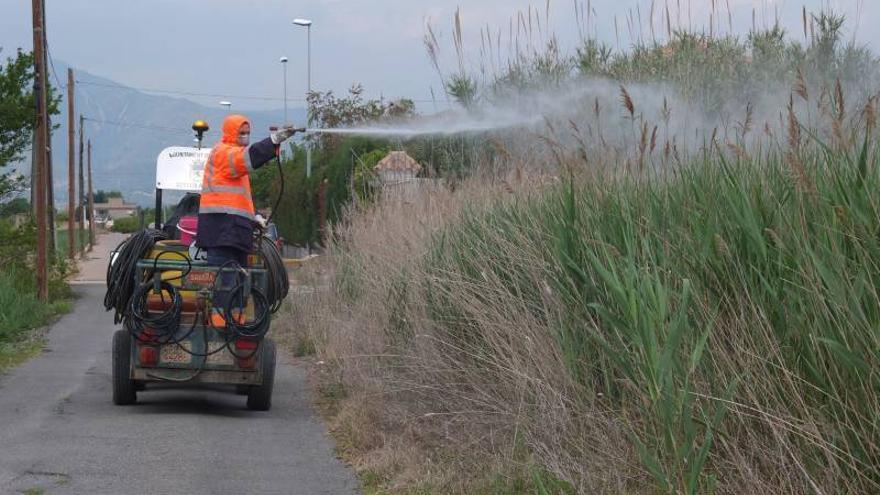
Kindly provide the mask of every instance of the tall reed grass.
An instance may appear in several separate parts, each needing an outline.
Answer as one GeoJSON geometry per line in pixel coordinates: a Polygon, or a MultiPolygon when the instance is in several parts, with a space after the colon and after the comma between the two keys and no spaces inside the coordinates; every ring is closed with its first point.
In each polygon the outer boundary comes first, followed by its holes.
{"type": "Polygon", "coordinates": [[[331,288],[297,304],[300,321],[354,399],[351,421],[368,421],[372,428],[365,452],[400,441],[415,429],[464,460],[477,453],[516,464],[533,462],[583,492],[654,491],[673,493],[741,493],[762,490],[833,493],[876,492],[880,480],[878,439],[880,319],[880,215],[876,192],[880,184],[876,154],[865,149],[853,156],[820,150],[802,155],[807,177],[795,177],[785,155],[768,155],[764,160],[729,162],[719,155],[682,170],[676,181],[595,181],[569,177],[561,184],[511,195],[499,190],[468,202],[468,192],[434,193],[429,203],[404,210],[389,200],[346,227],[331,255],[331,288]]]}
{"type": "MultiPolygon", "coordinates": [[[[880,493],[880,149],[876,134],[876,88],[851,98],[838,78],[816,83],[795,68],[774,127],[754,122],[750,104],[730,133],[704,128],[698,149],[676,149],[676,141],[639,114],[640,102],[625,85],[616,87],[627,139],[610,146],[603,140],[603,109],[570,126],[575,139],[559,139],[564,128],[548,118],[545,133],[521,132],[484,142],[497,156],[452,188],[399,197],[386,193],[379,202],[361,206],[336,225],[327,256],[303,274],[305,284],[319,288],[296,296],[287,330],[316,348],[337,407],[333,423],[347,457],[388,491],[443,493],[880,493]],[[764,127],[761,142],[748,142],[744,136],[764,127]]],[[[660,116],[677,111],[663,99],[660,116]]],[[[814,36],[814,54],[825,38],[814,36]]]]}

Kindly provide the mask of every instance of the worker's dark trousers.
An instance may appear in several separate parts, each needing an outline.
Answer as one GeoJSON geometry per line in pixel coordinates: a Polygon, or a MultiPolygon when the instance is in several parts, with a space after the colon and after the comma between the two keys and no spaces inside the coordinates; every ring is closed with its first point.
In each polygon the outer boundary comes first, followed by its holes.
{"type": "MultiPolygon", "coordinates": [[[[212,266],[231,268],[247,267],[247,262],[248,252],[229,247],[206,248],[207,256],[207,263],[212,266]]],[[[240,273],[229,270],[225,270],[220,275],[221,279],[219,283],[215,284],[215,288],[212,297],[213,297],[214,307],[218,309],[222,312],[229,304],[229,300],[231,296],[231,291],[238,283],[242,282],[242,277],[240,273]]],[[[242,309],[245,305],[246,298],[244,294],[240,293],[239,299],[233,309],[242,309]]]]}

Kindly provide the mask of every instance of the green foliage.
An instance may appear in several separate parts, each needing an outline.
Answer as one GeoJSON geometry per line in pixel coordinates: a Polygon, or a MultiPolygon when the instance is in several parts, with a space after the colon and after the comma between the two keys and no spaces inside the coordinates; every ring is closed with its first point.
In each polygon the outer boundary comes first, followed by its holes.
{"type": "MultiPolygon", "coordinates": [[[[316,197],[317,185],[317,175],[313,174],[311,178],[306,178],[305,153],[299,152],[283,163],[284,185],[284,193],[280,201],[278,208],[274,213],[273,220],[277,225],[282,237],[289,243],[296,245],[315,244],[318,239],[318,226],[316,197]]],[[[277,167],[267,167],[265,173],[270,174],[275,178],[271,183],[271,201],[273,205],[280,191],[281,182],[277,180],[277,167]]]]}
{"type": "Polygon", "coordinates": [[[99,190],[94,193],[93,198],[94,203],[107,203],[110,198],[122,198],[122,193],[118,191],[109,191],[99,190]]]}
{"type": "Polygon", "coordinates": [[[19,228],[15,228],[10,220],[2,219],[0,222],[0,266],[9,266],[24,261],[28,252],[29,253],[35,248],[36,244],[36,229],[32,221],[19,228]]]}
{"type": "Polygon", "coordinates": [[[31,206],[27,198],[16,198],[0,206],[0,218],[6,218],[12,215],[30,213],[31,211],[31,206]]]}
{"type": "Polygon", "coordinates": [[[378,178],[374,168],[379,162],[388,155],[388,150],[379,147],[360,156],[355,155],[354,174],[352,180],[353,187],[359,201],[364,202],[368,202],[372,200],[376,192],[376,186],[378,178]]]}
{"type": "Polygon", "coordinates": [[[471,107],[477,101],[478,91],[478,85],[475,79],[465,75],[453,75],[446,84],[446,92],[456,100],[461,105],[466,108],[471,107]]]}
{"type": "Polygon", "coordinates": [[[453,136],[430,136],[413,139],[402,144],[409,155],[426,168],[423,174],[450,179],[460,179],[468,176],[481,164],[491,163],[495,155],[494,147],[482,136],[462,134],[453,136]]]}
{"type": "Polygon", "coordinates": [[[361,163],[363,157],[372,153],[371,160],[387,153],[387,142],[381,140],[366,138],[351,138],[342,142],[339,148],[325,159],[326,164],[320,172],[321,176],[327,181],[326,199],[327,203],[327,217],[329,222],[333,223],[338,221],[342,218],[345,208],[352,199],[353,173],[360,166],[362,175],[364,169],[373,170],[365,163],[361,163]]]}
{"type": "MultiPolygon", "coordinates": [[[[329,224],[340,220],[346,207],[352,199],[353,188],[364,200],[372,194],[369,182],[373,167],[387,152],[387,143],[381,140],[358,138],[348,138],[329,150],[317,150],[313,155],[314,166],[312,178],[305,178],[305,151],[298,150],[291,159],[283,162],[285,192],[273,219],[287,242],[302,245],[309,243],[314,244],[319,242],[319,192],[321,184],[325,182],[326,215],[329,224]]],[[[280,191],[277,168],[268,166],[265,170],[261,170],[257,182],[260,186],[260,194],[254,189],[259,204],[273,205],[280,191]]]]}
{"type": "Polygon", "coordinates": [[[669,42],[634,46],[630,52],[612,53],[610,48],[592,39],[585,39],[573,58],[578,75],[603,77],[622,82],[664,82],[675,88],[686,98],[697,103],[708,113],[719,111],[728,101],[743,100],[752,101],[766,90],[767,82],[792,81],[800,74],[811,86],[832,87],[838,77],[849,86],[860,88],[867,94],[880,66],[870,51],[853,43],[841,44],[844,18],[831,12],[823,12],[813,17],[818,30],[807,46],[785,38],[785,32],[778,24],[769,29],[750,32],[745,39],[729,36],[716,37],[688,32],[675,32],[669,42]]]}
{"type": "Polygon", "coordinates": [[[32,275],[18,267],[14,267],[0,271],[0,345],[13,342],[25,337],[25,332],[44,324],[53,316],[58,314],[66,308],[66,303],[55,298],[55,302],[48,304],[43,303],[34,296],[36,292],[32,275]]]}
{"type": "Polygon", "coordinates": [[[358,84],[351,86],[346,97],[337,97],[331,90],[325,93],[313,92],[308,96],[309,114],[310,120],[313,124],[330,128],[342,127],[377,119],[385,113],[385,106],[380,100],[372,99],[364,100],[363,96],[364,88],[358,84]]]}
{"type": "Polygon", "coordinates": [[[733,422],[727,403],[745,404],[754,411],[784,411],[793,423],[819,421],[816,437],[785,436],[797,449],[793,454],[816,480],[832,466],[845,472],[852,485],[869,492],[880,483],[880,454],[874,425],[880,422],[880,349],[876,329],[880,327],[880,212],[875,196],[880,184],[880,155],[866,147],[854,155],[804,152],[815,193],[799,188],[782,156],[732,166],[719,156],[683,170],[675,181],[568,184],[536,200],[497,207],[484,215],[465,214],[459,223],[441,233],[428,260],[432,270],[431,317],[448,332],[447,338],[478,356],[482,347],[478,325],[455,301],[492,301],[482,289],[484,279],[498,279],[522,307],[534,308],[534,318],[557,330],[556,337],[572,377],[585,387],[587,396],[601,396],[630,423],[633,444],[658,488],[667,493],[712,493],[722,468],[712,460],[718,438],[733,438],[741,425],[755,430],[766,427],[762,419],[739,415],[733,422]],[[541,301],[549,290],[566,304],[558,315],[547,314],[541,301]],[[520,249],[543,257],[539,264],[523,264],[520,249]],[[444,287],[451,274],[463,275],[467,283],[444,287]],[[775,353],[770,361],[755,361],[751,356],[764,356],[775,353]],[[730,366],[738,362],[751,362],[751,367],[730,366]],[[473,287],[473,294],[460,294],[462,288],[473,287]]]}
{"type": "Polygon", "coordinates": [[[256,209],[262,209],[273,206],[274,201],[273,188],[278,179],[278,168],[273,160],[250,174],[252,196],[256,209]]]}
{"type": "MultiPolygon", "coordinates": [[[[5,65],[0,64],[0,168],[23,158],[26,150],[30,149],[34,121],[33,66],[33,56],[18,48],[15,57],[7,57],[5,65]]],[[[1,174],[0,179],[0,195],[23,189],[24,183],[8,174],[1,174]]],[[[49,116],[57,114],[59,102],[51,87],[47,88],[49,116]]]]}
{"type": "MultiPolygon", "coordinates": [[[[352,85],[346,97],[337,97],[331,90],[325,93],[317,92],[310,93],[308,97],[310,126],[322,128],[338,128],[349,127],[368,122],[372,122],[384,119],[400,119],[409,117],[414,114],[415,106],[413,100],[403,99],[386,103],[382,100],[374,99],[364,99],[363,94],[364,90],[361,85],[352,85]]],[[[318,137],[317,143],[322,150],[332,152],[344,140],[339,136],[328,134],[323,134],[318,137]]]]}
{"type": "MultiPolygon", "coordinates": [[[[56,252],[60,256],[67,253],[69,231],[60,229],[56,231],[56,252]]],[[[88,230],[85,229],[81,230],[78,227],[75,231],[75,249],[78,251],[82,251],[89,241],[89,237],[88,230]]]]}
{"type": "Polygon", "coordinates": [[[32,222],[16,229],[8,220],[0,220],[0,282],[0,368],[6,363],[15,363],[20,354],[33,347],[24,343],[28,337],[28,331],[45,324],[56,315],[68,310],[67,300],[72,296],[65,280],[70,270],[66,261],[60,258],[53,260],[50,270],[49,291],[50,302],[46,304],[37,299],[33,267],[32,253],[36,245],[36,229],[32,222]]]}
{"type": "Polygon", "coordinates": [[[33,81],[33,58],[30,53],[26,53],[19,49],[16,54],[15,58],[7,58],[5,66],[0,66],[0,167],[22,158],[22,153],[30,147],[31,133],[33,128],[34,100],[32,87],[33,81]]]}
{"type": "Polygon", "coordinates": [[[140,218],[136,216],[132,216],[115,219],[113,221],[112,231],[120,233],[132,233],[140,230],[141,226],[140,218]]]}
{"type": "MultiPolygon", "coordinates": [[[[498,72],[487,75],[485,68],[491,61],[483,60],[478,71],[481,76],[467,72],[460,46],[455,45],[459,60],[455,71],[444,77],[446,93],[465,108],[477,108],[481,102],[511,98],[525,90],[541,90],[565,82],[576,82],[585,77],[605,78],[624,83],[663,83],[677,90],[683,98],[709,114],[717,113],[730,101],[757,101],[757,96],[765,93],[769,82],[791,81],[802,76],[809,86],[832,88],[838,78],[848,87],[857,88],[863,97],[871,95],[872,83],[880,72],[880,61],[865,47],[843,41],[845,18],[831,11],[823,11],[811,17],[816,30],[806,44],[787,39],[785,30],[777,24],[767,29],[751,31],[744,39],[732,35],[714,36],[701,32],[676,31],[670,33],[670,39],[662,42],[640,42],[623,51],[615,51],[609,46],[593,38],[584,37],[573,53],[563,53],[552,35],[544,46],[515,52],[498,72]]],[[[428,44],[428,53],[435,65],[438,48],[435,39],[428,44]]]]}
{"type": "MultiPolygon", "coordinates": [[[[325,190],[327,222],[332,223],[340,219],[346,206],[355,196],[366,202],[373,194],[373,168],[387,153],[388,145],[385,141],[341,137],[336,135],[322,134],[314,141],[305,145],[316,144],[312,156],[314,173],[308,179],[305,175],[306,150],[291,145],[292,154],[283,162],[284,194],[273,217],[283,237],[290,243],[302,245],[319,243],[319,192],[323,186],[325,190]]],[[[414,115],[415,106],[413,101],[405,99],[387,102],[374,99],[364,99],[362,86],[354,85],[345,97],[338,97],[332,92],[312,92],[308,98],[311,125],[320,128],[348,127],[372,121],[404,119],[414,115]]],[[[270,164],[252,175],[252,191],[257,208],[274,207],[280,192],[281,183],[278,179],[278,169],[270,164]]]]}

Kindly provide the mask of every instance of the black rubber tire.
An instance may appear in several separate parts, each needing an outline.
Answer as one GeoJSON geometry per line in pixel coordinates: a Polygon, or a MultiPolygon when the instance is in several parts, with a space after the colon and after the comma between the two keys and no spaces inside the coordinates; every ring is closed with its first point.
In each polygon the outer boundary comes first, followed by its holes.
{"type": "Polygon", "coordinates": [[[276,364],[276,348],[274,342],[265,338],[261,344],[260,364],[262,373],[262,384],[250,388],[247,401],[247,407],[252,410],[267,411],[271,408],[271,404],[276,364]]]}
{"type": "Polygon", "coordinates": [[[112,376],[113,390],[112,394],[114,404],[119,405],[130,405],[136,403],[136,394],[135,383],[130,376],[131,370],[130,366],[131,354],[131,336],[129,332],[125,330],[119,330],[114,333],[112,341],[112,376]]]}
{"type": "Polygon", "coordinates": [[[244,396],[249,395],[251,387],[252,386],[246,385],[236,385],[235,388],[235,394],[237,395],[244,396]]]}
{"type": "Polygon", "coordinates": [[[135,389],[136,392],[145,391],[147,386],[145,381],[135,381],[134,385],[135,389]]]}

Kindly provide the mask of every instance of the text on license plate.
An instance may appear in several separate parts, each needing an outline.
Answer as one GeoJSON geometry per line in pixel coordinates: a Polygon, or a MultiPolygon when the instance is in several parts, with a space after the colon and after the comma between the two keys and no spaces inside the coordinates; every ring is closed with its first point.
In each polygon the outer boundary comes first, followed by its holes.
{"type": "MultiPolygon", "coordinates": [[[[185,344],[179,345],[167,345],[161,348],[160,358],[163,363],[178,364],[188,364],[192,362],[194,358],[200,363],[205,357],[200,355],[195,357],[180,346],[185,344]]],[[[209,355],[206,360],[209,365],[234,365],[233,355],[227,349],[219,350],[225,346],[225,342],[210,342],[208,351],[209,355]]]]}
{"type": "Polygon", "coordinates": [[[161,348],[160,360],[165,363],[184,364],[191,363],[192,355],[177,345],[166,345],[161,348]]]}

